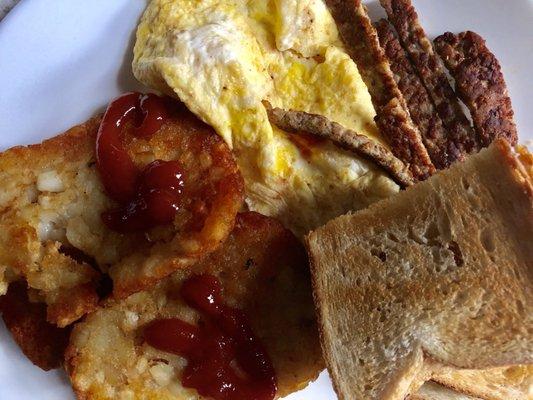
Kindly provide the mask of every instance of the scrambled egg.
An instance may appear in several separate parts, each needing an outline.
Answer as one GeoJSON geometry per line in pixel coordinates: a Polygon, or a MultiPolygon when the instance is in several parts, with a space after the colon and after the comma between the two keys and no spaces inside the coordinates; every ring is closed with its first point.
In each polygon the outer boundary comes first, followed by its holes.
{"type": "Polygon", "coordinates": [[[246,184],[248,206],[253,210],[279,218],[296,233],[301,235],[348,210],[360,209],[397,191],[398,187],[387,175],[372,164],[327,142],[315,143],[311,152],[302,152],[293,137],[270,124],[262,100],[268,100],[273,106],[321,114],[347,127],[382,142],[373,119],[375,115],[369,94],[354,63],[343,49],[335,24],[322,0],[152,0],[145,12],[138,28],[134,53],[133,70],[136,77],[148,86],[179,98],[199,117],[212,126],[232,147],[246,184]]]}

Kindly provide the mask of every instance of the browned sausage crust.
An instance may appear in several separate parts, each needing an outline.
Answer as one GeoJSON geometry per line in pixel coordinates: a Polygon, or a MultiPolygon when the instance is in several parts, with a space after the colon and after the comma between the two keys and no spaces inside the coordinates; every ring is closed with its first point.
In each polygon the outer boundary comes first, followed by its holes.
{"type": "Polygon", "coordinates": [[[510,144],[515,145],[517,141],[517,133],[511,101],[499,62],[487,47],[484,39],[474,32],[468,31],[456,35],[448,32],[440,36],[434,41],[436,50],[443,60],[456,82],[456,89],[458,94],[469,109],[482,146],[487,146],[494,140],[500,137],[506,139],[510,144]]]}
{"type": "Polygon", "coordinates": [[[461,160],[469,153],[478,147],[477,140],[468,120],[463,111],[456,95],[449,82],[442,62],[434,50],[431,42],[427,37],[419,22],[417,13],[410,0],[380,0],[381,5],[385,8],[388,18],[395,27],[402,45],[407,52],[418,74],[431,97],[444,126],[447,130],[448,134],[454,145],[451,149],[450,157],[461,160]]]}
{"type": "Polygon", "coordinates": [[[390,23],[385,19],[381,19],[375,24],[381,45],[389,61],[396,82],[406,102],[412,119],[422,135],[423,142],[435,166],[439,169],[448,168],[455,159],[448,151],[449,145],[454,146],[450,142],[441,120],[427,91],[419,77],[414,70],[408,57],[401,45],[390,23]]]}
{"type": "Polygon", "coordinates": [[[286,132],[295,133],[305,132],[323,138],[330,140],[343,149],[353,152],[361,156],[374,162],[390,174],[393,179],[404,188],[414,183],[413,178],[407,166],[382,145],[364,135],[359,134],[332,121],[323,116],[299,111],[285,110],[278,108],[272,108],[266,103],[269,120],[275,125],[286,132]]]}
{"type": "Polygon", "coordinates": [[[420,133],[412,121],[404,99],[395,81],[388,61],[381,47],[375,30],[360,0],[325,0],[327,5],[337,25],[341,37],[348,53],[357,65],[364,81],[368,88],[377,113],[376,122],[381,131],[388,140],[394,155],[407,164],[416,180],[422,180],[434,173],[435,168],[422,141],[420,133]]]}

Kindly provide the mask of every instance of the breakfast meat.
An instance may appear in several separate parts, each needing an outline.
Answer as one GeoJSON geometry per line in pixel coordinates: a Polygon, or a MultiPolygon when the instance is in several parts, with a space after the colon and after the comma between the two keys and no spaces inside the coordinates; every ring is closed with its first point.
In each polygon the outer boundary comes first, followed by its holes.
{"type": "Polygon", "coordinates": [[[447,149],[448,155],[451,159],[463,160],[466,154],[476,149],[478,145],[475,134],[468,121],[449,82],[442,62],[434,51],[431,41],[427,37],[419,22],[417,14],[410,0],[379,0],[384,8],[390,21],[396,29],[402,44],[409,56],[417,72],[429,93],[447,131],[452,145],[447,149]]]}
{"type": "Polygon", "coordinates": [[[341,37],[348,52],[357,65],[365,82],[368,86],[377,115],[376,122],[381,131],[387,138],[394,154],[401,160],[409,166],[412,174],[416,180],[423,180],[434,172],[435,168],[422,141],[420,133],[412,121],[404,99],[396,83],[388,61],[381,47],[375,30],[360,0],[351,1],[339,0],[326,0],[327,5],[335,20],[341,37]]]}
{"type": "Polygon", "coordinates": [[[317,377],[323,367],[311,293],[307,259],[304,248],[297,239],[276,220],[251,212],[238,215],[234,230],[222,247],[190,270],[179,270],[148,291],[139,292],[121,300],[111,300],[74,327],[67,353],[67,369],[78,398],[96,400],[124,398],[165,399],[199,399],[196,390],[184,387],[180,380],[185,372],[187,362],[183,357],[151,347],[145,340],[145,328],[161,318],[176,318],[197,326],[205,323],[198,312],[184,303],[180,289],[191,276],[212,276],[219,280],[223,290],[222,297],[229,306],[243,310],[249,318],[253,331],[264,346],[274,368],[278,386],[277,397],[282,397],[305,386],[317,377]]]}
{"type": "Polygon", "coordinates": [[[289,111],[276,108],[267,107],[267,111],[271,122],[275,125],[287,132],[298,133],[309,133],[321,138],[331,140],[336,144],[345,149],[356,153],[371,160],[388,172],[393,178],[397,182],[404,187],[410,186],[414,183],[412,175],[405,164],[394,156],[390,151],[378,143],[364,136],[345,128],[339,124],[333,122],[322,116],[298,111],[289,111]]]}
{"type": "Polygon", "coordinates": [[[434,165],[439,169],[448,168],[454,160],[450,158],[447,150],[449,146],[447,135],[441,120],[425,87],[413,68],[392,27],[386,19],[381,19],[375,24],[380,43],[390,64],[396,83],[406,102],[412,119],[422,135],[423,142],[434,165]]]}
{"type": "MultiPolygon", "coordinates": [[[[533,183],[517,155],[505,140],[499,139],[488,148],[391,198],[375,204],[364,210],[337,218],[310,234],[307,239],[324,356],[340,399],[365,398],[388,400],[401,400],[418,389],[424,381],[435,378],[446,384],[482,397],[480,388],[491,386],[468,377],[463,369],[483,370],[489,375],[491,368],[533,364],[533,290],[532,279],[533,242],[524,239],[533,237],[533,183]],[[456,371],[450,376],[443,367],[456,371]]],[[[509,386],[514,385],[510,372],[509,386]]]]}
{"type": "Polygon", "coordinates": [[[11,281],[24,279],[39,298],[48,305],[48,320],[59,326],[66,326],[95,308],[98,300],[96,289],[101,273],[109,270],[115,280],[114,285],[115,295],[123,296],[134,290],[139,290],[175,270],[192,264],[219,245],[231,231],[235,216],[242,204],[243,194],[242,179],[228,147],[209,127],[201,122],[182,106],[177,106],[156,134],[147,139],[124,134],[123,143],[139,169],[157,159],[176,160],[183,166],[187,190],[183,205],[176,214],[173,225],[159,226],[147,231],[116,232],[103,223],[102,214],[119,206],[107,196],[96,167],[95,144],[101,118],[93,119],[39,145],[13,148],[0,155],[0,175],[2,188],[0,196],[0,263],[3,267],[4,286],[11,281]]]}
{"type": "Polygon", "coordinates": [[[513,118],[514,114],[508,92],[499,62],[486,46],[485,40],[474,32],[468,31],[457,35],[448,32],[436,38],[434,42],[436,50],[443,60],[446,66],[455,80],[457,92],[470,111],[474,125],[482,146],[487,146],[495,139],[501,137],[506,139],[514,146],[517,141],[517,131],[513,118]]]}
{"type": "Polygon", "coordinates": [[[30,361],[44,370],[58,368],[62,363],[70,332],[70,328],[59,328],[46,321],[46,305],[39,303],[34,303],[29,300],[27,290],[24,284],[20,282],[11,284],[6,294],[0,298],[0,309],[4,323],[10,332],[13,338],[30,361]]]}

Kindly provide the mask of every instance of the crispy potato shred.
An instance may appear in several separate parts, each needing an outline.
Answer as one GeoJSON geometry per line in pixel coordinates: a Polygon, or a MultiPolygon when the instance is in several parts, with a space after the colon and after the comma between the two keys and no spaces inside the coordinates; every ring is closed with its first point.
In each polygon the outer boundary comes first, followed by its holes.
{"type": "Polygon", "coordinates": [[[323,367],[311,293],[307,256],[301,243],[276,220],[249,211],[238,215],[234,230],[221,247],[190,269],[177,271],[147,291],[138,292],[124,299],[112,299],[75,326],[66,355],[66,366],[78,398],[96,400],[124,398],[153,399],[198,399],[197,392],[181,387],[179,377],[187,362],[179,356],[157,350],[143,341],[143,327],[155,319],[176,317],[193,324],[200,323],[200,317],[195,310],[188,307],[179,296],[179,290],[183,281],[193,274],[211,274],[221,281],[225,303],[246,311],[255,333],[266,347],[277,375],[279,396],[284,396],[303,387],[316,378],[323,367]]]}
{"type": "Polygon", "coordinates": [[[148,288],[162,278],[181,268],[188,267],[210,252],[214,250],[227,238],[233,227],[236,215],[242,206],[244,197],[244,183],[230,149],[210,126],[203,123],[181,104],[170,119],[154,135],[147,139],[141,139],[127,134],[125,145],[134,161],[141,167],[156,159],[179,161],[183,168],[186,181],[184,203],[176,215],[173,225],[153,228],[135,245],[136,251],[123,258],[112,266],[109,271],[114,283],[114,295],[122,299],[135,292],[148,288]]]}
{"type": "Polygon", "coordinates": [[[186,359],[151,348],[143,341],[143,327],[150,321],[164,317],[177,317],[198,324],[201,315],[184,304],[178,293],[182,282],[193,274],[210,273],[221,281],[225,303],[246,311],[255,334],[265,346],[277,374],[279,397],[304,387],[316,378],[323,367],[311,293],[307,256],[301,243],[276,220],[251,212],[238,214],[243,206],[244,192],[243,181],[230,149],[210,127],[199,120],[181,104],[177,104],[158,131],[148,138],[131,135],[127,124],[122,139],[124,148],[140,170],[155,160],[178,160],[184,175],[184,196],[173,222],[140,232],[115,232],[104,223],[102,213],[120,206],[106,194],[96,165],[95,144],[101,118],[95,118],[39,145],[13,148],[0,154],[0,292],[2,316],[16,343],[33,363],[46,370],[65,364],[78,397],[82,399],[115,399],[119,398],[166,399],[199,398],[197,391],[181,386],[180,374],[186,365],[186,359]]]}
{"type": "MultiPolygon", "coordinates": [[[[179,293],[183,282],[195,274],[213,274],[221,283],[225,303],[246,313],[254,333],[265,347],[276,373],[279,398],[304,387],[324,369],[314,311],[307,256],[301,243],[275,219],[244,210],[244,182],[228,144],[177,100],[163,113],[166,117],[151,136],[136,136],[132,124],[119,125],[124,154],[117,139],[96,159],[96,142],[102,117],[96,117],[38,145],[14,147],[0,154],[0,310],[6,326],[24,354],[36,365],[46,370],[65,365],[78,399],[92,400],[173,400],[202,398],[195,390],[183,387],[180,378],[188,363],[185,358],[150,347],[143,338],[145,325],[162,318],[178,318],[193,325],[205,323],[200,314],[185,304],[179,293]],[[134,202],[118,204],[105,191],[102,178],[117,165],[103,166],[102,157],[120,153],[128,162],[132,188],[147,190],[137,173],[156,160],[175,161],[183,173],[183,192],[163,225],[130,232],[121,212],[136,206],[134,202]],[[122,217],[113,231],[104,221],[102,215],[122,217]]],[[[368,88],[377,114],[376,121],[391,150],[318,115],[268,107],[270,121],[296,140],[305,132],[374,161],[404,187],[424,179],[502,136],[514,145],[517,139],[512,109],[499,63],[479,36],[471,32],[444,35],[435,41],[435,49],[425,34],[410,0],[379,0],[389,17],[374,27],[361,0],[325,0],[348,54],[353,58],[368,88]],[[468,107],[474,123],[472,128],[446,75],[445,66],[456,80],[458,94],[468,107]]],[[[523,173],[533,175],[533,160],[527,151],[517,147],[523,173]]],[[[112,191],[116,180],[106,180],[107,191],[112,191]]]]}
{"type": "Polygon", "coordinates": [[[39,145],[13,148],[0,155],[0,290],[5,291],[11,281],[25,280],[33,291],[34,299],[47,303],[47,320],[63,328],[97,308],[98,299],[97,290],[103,273],[109,273],[114,281],[114,296],[125,297],[134,292],[147,288],[178,269],[190,266],[215,249],[226,239],[233,227],[235,218],[243,203],[243,181],[230,149],[209,126],[201,122],[180,104],[157,133],[149,138],[137,138],[125,132],[124,144],[131,157],[140,168],[157,159],[180,161],[186,174],[187,183],[184,204],[176,214],[173,224],[154,228],[146,232],[121,234],[108,229],[102,221],[101,213],[116,206],[105,193],[95,166],[95,141],[100,119],[95,118],[39,145]]]}

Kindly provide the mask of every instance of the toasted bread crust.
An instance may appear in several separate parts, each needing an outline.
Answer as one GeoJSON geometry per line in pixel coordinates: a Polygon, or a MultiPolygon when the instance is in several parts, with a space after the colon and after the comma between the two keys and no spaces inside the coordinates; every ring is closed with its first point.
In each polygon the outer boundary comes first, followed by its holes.
{"type": "Polygon", "coordinates": [[[388,62],[378,40],[376,32],[360,0],[325,0],[327,5],[337,25],[340,34],[348,53],[356,63],[363,79],[368,88],[377,113],[376,122],[382,133],[389,142],[394,155],[407,164],[416,180],[422,180],[434,173],[435,168],[422,142],[420,133],[412,121],[401,93],[397,86],[388,62]]]}
{"type": "Polygon", "coordinates": [[[381,45],[388,59],[399,89],[404,97],[412,119],[420,132],[425,146],[434,165],[439,169],[448,168],[456,159],[452,151],[451,158],[448,149],[450,144],[440,118],[425,87],[413,68],[405,52],[397,38],[391,25],[385,18],[375,23],[381,45]]]}
{"type": "Polygon", "coordinates": [[[399,35],[400,41],[412,60],[413,64],[432,99],[446,129],[452,144],[448,149],[449,156],[453,159],[461,160],[469,153],[478,147],[477,140],[468,120],[464,114],[453,90],[447,78],[442,62],[434,51],[431,43],[419,22],[417,13],[410,0],[379,0],[399,35]]]}
{"type": "Polygon", "coordinates": [[[474,32],[468,31],[457,35],[448,32],[436,38],[434,42],[436,50],[443,60],[446,66],[455,80],[457,92],[470,111],[474,125],[482,146],[487,146],[497,138],[505,138],[512,146],[517,143],[518,138],[511,101],[499,62],[487,47],[484,39],[474,32]]]}
{"type": "MultiPolygon", "coordinates": [[[[390,199],[375,204],[364,210],[338,218],[307,236],[306,242],[310,256],[314,295],[321,333],[324,356],[340,399],[369,398],[384,400],[402,400],[424,380],[442,377],[442,366],[453,369],[485,369],[533,363],[533,346],[531,332],[533,328],[532,243],[523,239],[533,235],[533,181],[506,141],[500,138],[487,149],[390,199]]],[[[469,390],[471,394],[482,395],[479,391],[469,390]]]]}
{"type": "Polygon", "coordinates": [[[466,370],[446,368],[440,371],[432,377],[432,380],[444,386],[465,394],[487,400],[530,400],[530,391],[533,386],[533,365],[517,365],[508,367],[487,369],[483,370],[466,370]]]}
{"type": "Polygon", "coordinates": [[[299,111],[285,110],[278,108],[267,107],[267,111],[270,121],[281,129],[289,133],[306,132],[323,138],[332,140],[333,142],[346,150],[354,152],[374,162],[388,172],[397,183],[404,187],[410,186],[414,183],[412,175],[405,164],[394,156],[391,152],[377,142],[365,136],[345,128],[339,124],[332,121],[323,116],[299,111]]]}
{"type": "Polygon", "coordinates": [[[462,393],[456,392],[437,383],[429,381],[425,383],[417,392],[408,396],[406,400],[479,400],[479,398],[473,397],[462,393]]]}

